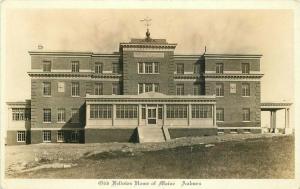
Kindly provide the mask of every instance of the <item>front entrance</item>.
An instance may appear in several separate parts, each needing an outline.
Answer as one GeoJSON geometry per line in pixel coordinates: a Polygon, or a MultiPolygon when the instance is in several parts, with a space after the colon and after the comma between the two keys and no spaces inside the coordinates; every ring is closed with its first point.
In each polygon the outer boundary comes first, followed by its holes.
{"type": "Polygon", "coordinates": [[[147,108],[148,112],[147,110],[148,114],[148,118],[147,122],[148,120],[148,125],[156,125],[157,123],[157,107],[149,107],[147,108]]]}

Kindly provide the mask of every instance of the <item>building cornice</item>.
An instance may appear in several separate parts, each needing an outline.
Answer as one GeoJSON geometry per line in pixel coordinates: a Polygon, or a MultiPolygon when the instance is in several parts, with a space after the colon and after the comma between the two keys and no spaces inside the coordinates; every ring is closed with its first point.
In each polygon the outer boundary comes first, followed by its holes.
{"type": "Polygon", "coordinates": [[[260,54],[204,54],[205,59],[259,59],[263,56],[260,54]]]}

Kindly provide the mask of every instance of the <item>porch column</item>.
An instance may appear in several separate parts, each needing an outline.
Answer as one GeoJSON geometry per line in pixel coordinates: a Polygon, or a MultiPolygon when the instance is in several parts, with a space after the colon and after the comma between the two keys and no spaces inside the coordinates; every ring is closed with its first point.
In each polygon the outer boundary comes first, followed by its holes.
{"type": "Polygon", "coordinates": [[[167,116],[166,110],[167,108],[165,103],[163,106],[163,127],[165,125],[166,119],[166,114],[167,116]]]}
{"type": "Polygon", "coordinates": [[[141,114],[142,109],[140,103],[138,106],[138,126],[142,125],[141,124],[141,120],[142,112],[141,114]]]}
{"type": "Polygon", "coordinates": [[[213,104],[212,106],[212,110],[213,122],[213,126],[217,127],[216,120],[216,104],[213,104]]]}
{"type": "Polygon", "coordinates": [[[291,129],[289,125],[289,119],[290,121],[289,116],[289,108],[285,108],[285,134],[290,134],[291,133],[291,129]]]}
{"type": "Polygon", "coordinates": [[[86,104],[86,125],[88,126],[89,125],[90,115],[90,104],[86,104]]]}
{"type": "Polygon", "coordinates": [[[115,124],[116,114],[116,104],[113,104],[112,107],[112,126],[116,125],[115,124]]]}
{"type": "Polygon", "coordinates": [[[188,126],[192,125],[191,124],[192,114],[192,105],[190,104],[188,104],[188,126]]]}
{"type": "Polygon", "coordinates": [[[271,129],[271,133],[272,132],[276,133],[277,132],[276,125],[276,110],[271,110],[270,123],[271,127],[270,125],[271,129]]]}

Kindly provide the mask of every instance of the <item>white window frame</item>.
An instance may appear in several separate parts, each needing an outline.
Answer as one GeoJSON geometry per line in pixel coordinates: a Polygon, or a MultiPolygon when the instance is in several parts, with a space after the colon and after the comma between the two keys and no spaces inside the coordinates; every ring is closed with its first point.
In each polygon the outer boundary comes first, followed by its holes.
{"type": "Polygon", "coordinates": [[[190,107],[192,108],[191,114],[192,112],[192,119],[202,119],[211,118],[212,116],[212,105],[202,104],[194,104],[190,107]]]}
{"type": "Polygon", "coordinates": [[[166,111],[166,118],[169,119],[185,119],[189,116],[187,114],[187,110],[188,106],[185,104],[169,104],[165,107],[167,108],[166,111]]]}
{"type": "Polygon", "coordinates": [[[217,108],[216,111],[216,121],[219,122],[224,122],[225,117],[224,116],[224,108],[217,108]]]}
{"type": "Polygon", "coordinates": [[[96,61],[95,66],[94,70],[95,68],[95,73],[98,74],[102,74],[103,72],[103,63],[99,62],[97,62],[96,61]]]}
{"type": "Polygon", "coordinates": [[[103,83],[95,83],[94,90],[94,94],[97,95],[103,95],[103,83]]]}
{"type": "Polygon", "coordinates": [[[75,108],[72,108],[71,111],[71,123],[78,123],[80,122],[79,118],[80,120],[79,109],[75,108]]]}
{"type": "Polygon", "coordinates": [[[138,86],[138,94],[141,94],[146,92],[146,86],[150,86],[151,90],[147,91],[148,92],[159,92],[160,90],[160,88],[159,83],[139,83],[138,86]],[[142,89],[142,91],[139,90],[142,89]]]}
{"type": "Polygon", "coordinates": [[[138,105],[126,104],[124,105],[116,105],[116,119],[134,119],[138,118],[138,105]]]}
{"type": "Polygon", "coordinates": [[[222,83],[217,83],[216,86],[215,90],[216,96],[217,97],[224,97],[224,84],[222,83]]]}
{"type": "Polygon", "coordinates": [[[80,66],[79,61],[72,61],[71,64],[71,72],[76,72],[74,73],[80,72],[80,66]]]}
{"type": "Polygon", "coordinates": [[[43,123],[51,123],[52,121],[51,109],[49,108],[44,108],[43,111],[43,123]],[[47,112],[48,115],[46,115],[47,112]],[[48,119],[49,117],[50,121],[48,119]]]}
{"type": "Polygon", "coordinates": [[[241,63],[241,66],[242,74],[249,74],[250,72],[250,64],[248,63],[241,63]],[[245,66],[247,67],[244,67],[245,66]]]}
{"type": "Polygon", "coordinates": [[[47,60],[43,61],[43,67],[42,68],[43,72],[51,72],[51,70],[52,62],[50,61],[45,61],[47,60]]]}
{"type": "Polygon", "coordinates": [[[250,90],[250,84],[248,83],[242,83],[242,97],[250,97],[250,93],[251,95],[250,90]]]}
{"type": "Polygon", "coordinates": [[[90,107],[90,113],[89,118],[92,119],[111,119],[112,117],[112,105],[106,104],[91,104],[90,107]]]}
{"type": "Polygon", "coordinates": [[[176,66],[176,74],[184,74],[184,64],[182,63],[177,63],[176,66]],[[182,66],[181,68],[179,67],[182,66]]]}
{"type": "Polygon", "coordinates": [[[138,70],[138,74],[158,74],[160,73],[159,62],[138,62],[137,65],[138,70]],[[147,66],[149,66],[149,69],[147,69],[147,66]]]}
{"type": "Polygon", "coordinates": [[[26,109],[24,108],[12,108],[12,120],[15,121],[22,121],[27,120],[26,117],[26,109]]]}
{"type": "Polygon", "coordinates": [[[184,88],[184,84],[176,84],[176,94],[177,96],[181,96],[185,95],[184,88]],[[180,93],[179,91],[180,88],[180,93]]]}
{"type": "Polygon", "coordinates": [[[66,121],[66,113],[65,108],[59,108],[57,111],[57,122],[60,123],[65,123],[66,121]]]}
{"type": "Polygon", "coordinates": [[[51,88],[51,82],[43,82],[42,85],[43,85],[42,90],[43,88],[43,96],[46,97],[50,97],[51,95],[51,91],[52,93],[51,88]]]}
{"type": "Polygon", "coordinates": [[[250,122],[251,120],[251,115],[250,108],[243,108],[242,113],[243,117],[241,118],[243,118],[243,122],[250,122]]]}
{"type": "Polygon", "coordinates": [[[17,131],[17,142],[26,142],[26,131],[17,131]]]}
{"type": "Polygon", "coordinates": [[[79,82],[72,82],[71,85],[71,96],[74,97],[80,97],[80,86],[79,82]]]}
{"type": "Polygon", "coordinates": [[[64,142],[64,131],[62,130],[58,130],[57,133],[57,142],[64,142]]]}
{"type": "Polygon", "coordinates": [[[44,130],[42,133],[42,138],[44,143],[48,143],[51,142],[51,131],[49,130],[44,130]]]}
{"type": "Polygon", "coordinates": [[[219,74],[223,74],[224,72],[224,64],[222,63],[216,63],[216,73],[219,74]]]}

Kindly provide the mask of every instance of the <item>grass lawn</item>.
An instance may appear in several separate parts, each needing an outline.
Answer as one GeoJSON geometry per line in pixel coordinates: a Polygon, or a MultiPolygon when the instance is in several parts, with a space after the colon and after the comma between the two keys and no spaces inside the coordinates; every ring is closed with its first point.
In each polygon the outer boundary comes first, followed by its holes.
{"type": "Polygon", "coordinates": [[[154,151],[135,151],[131,152],[117,151],[102,152],[100,153],[82,157],[72,162],[78,165],[67,169],[42,169],[35,171],[15,174],[11,177],[18,178],[94,178],[98,179],[103,178],[145,178],[149,179],[154,178],[198,178],[196,179],[215,178],[294,178],[294,136],[282,136],[280,137],[261,138],[255,139],[249,139],[238,141],[230,141],[218,143],[211,147],[207,147],[203,144],[192,145],[154,151]]]}

